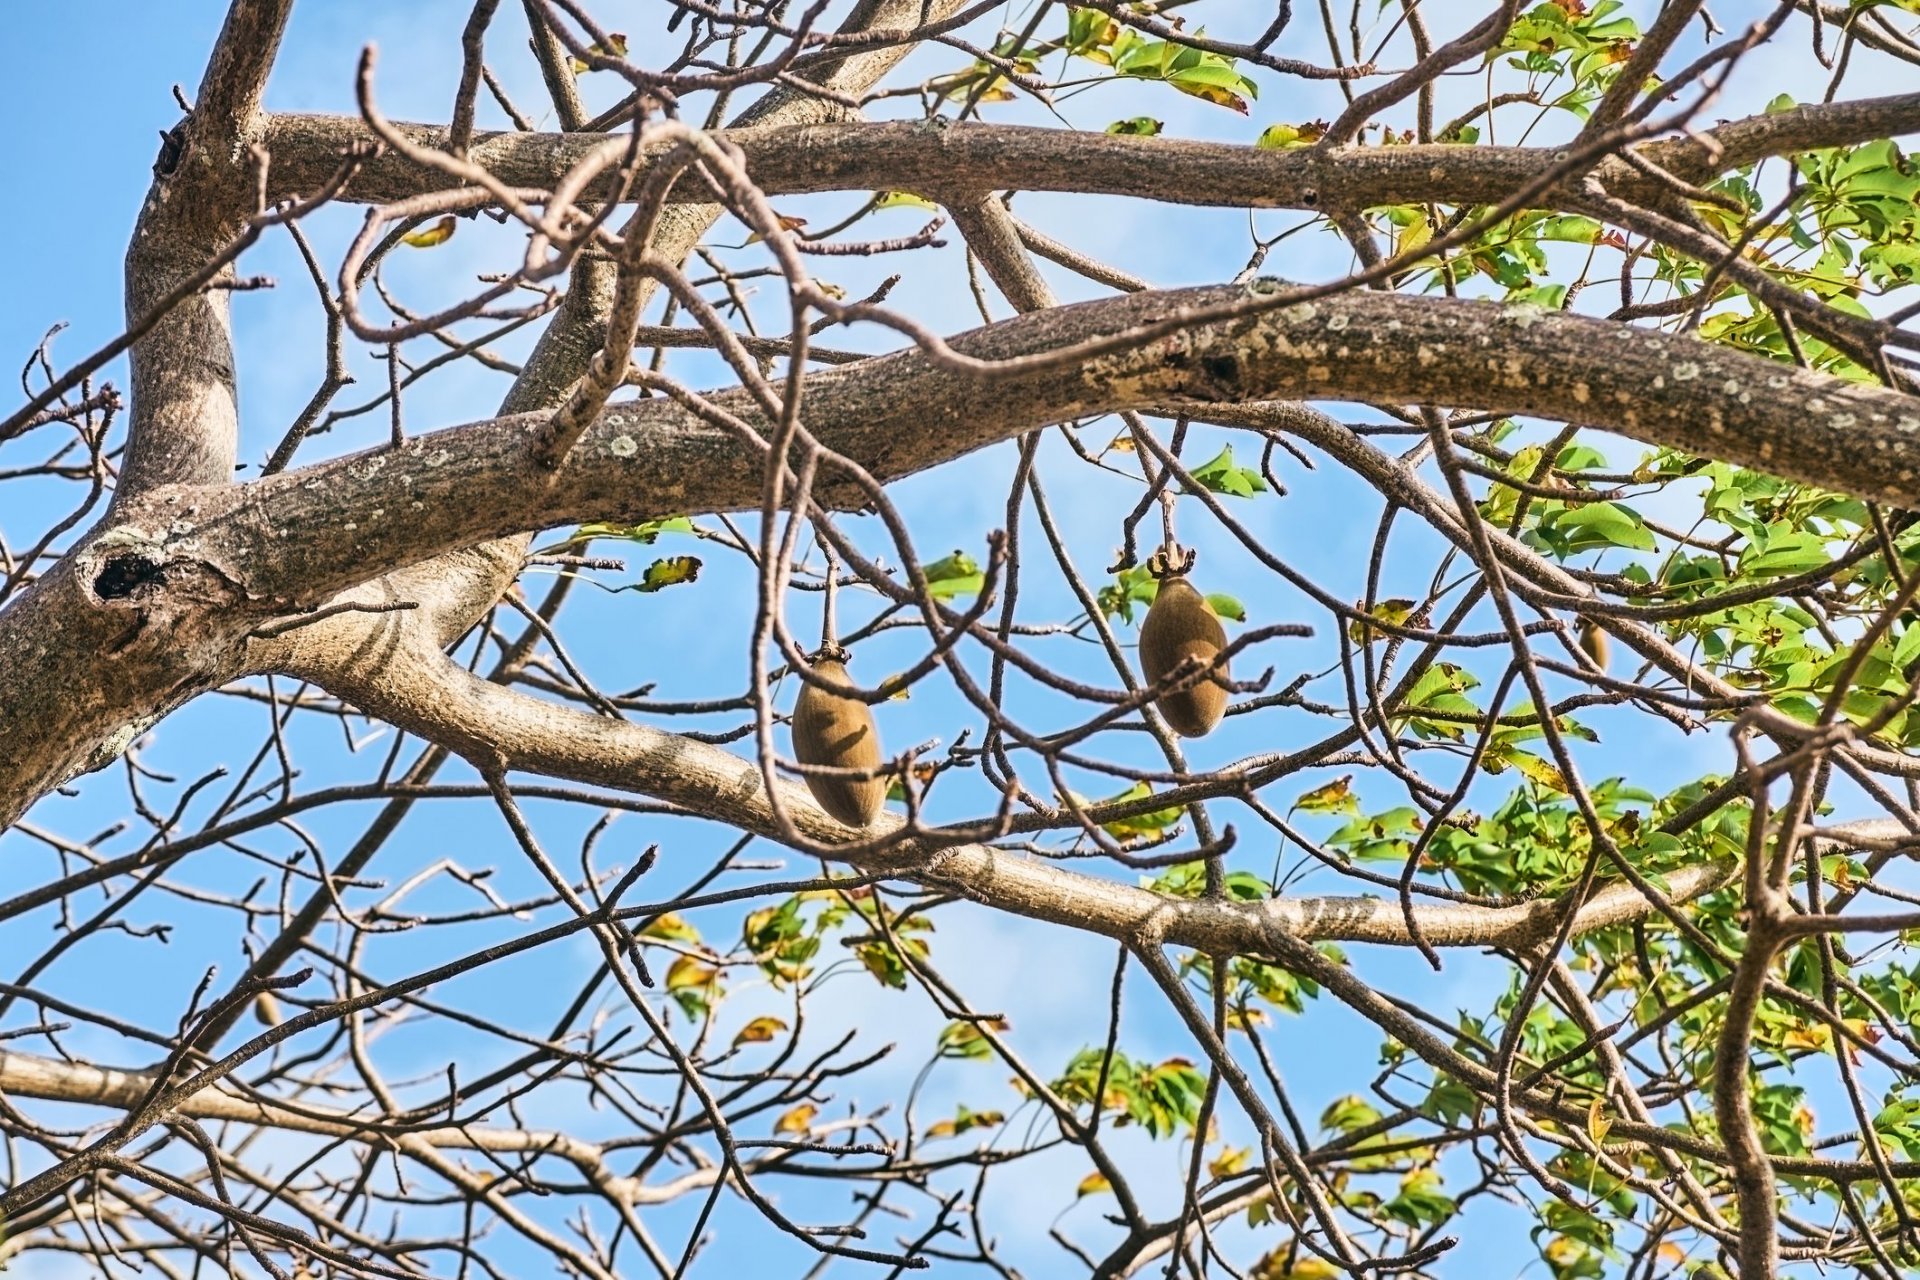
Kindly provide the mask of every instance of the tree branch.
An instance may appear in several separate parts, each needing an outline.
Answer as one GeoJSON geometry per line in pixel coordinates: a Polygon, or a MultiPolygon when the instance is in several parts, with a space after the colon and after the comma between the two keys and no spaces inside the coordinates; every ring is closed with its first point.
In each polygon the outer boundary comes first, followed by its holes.
{"type": "MultiPolygon", "coordinates": [[[[1475,405],[1584,423],[1904,507],[1920,505],[1920,400],[1676,336],[1527,307],[1359,292],[1273,308],[1290,295],[1274,282],[1132,294],[1021,317],[954,338],[954,358],[913,350],[814,375],[806,383],[810,430],[887,483],[1045,424],[1121,409],[1321,398],[1475,405]],[[973,371],[978,360],[1004,362],[990,379],[973,371]]],[[[277,650],[238,655],[243,633],[276,613],[324,603],[334,593],[424,559],[514,532],[581,521],[755,509],[761,500],[757,461],[738,439],[670,400],[610,405],[557,472],[546,473],[529,456],[544,415],[510,417],[416,437],[403,445],[233,487],[166,491],[129,504],[118,523],[33,586],[0,628],[0,707],[47,705],[43,718],[16,717],[0,743],[0,820],[99,755],[107,742],[154,706],[279,659],[277,650]],[[114,698],[77,690],[59,640],[88,635],[123,652],[105,681],[114,698]],[[173,630],[148,628],[159,617],[177,618],[173,630]],[[122,677],[150,662],[141,680],[122,677]]],[[[826,475],[817,489],[822,502],[857,506],[865,494],[843,477],[826,475]]],[[[719,409],[765,427],[750,396],[737,391],[711,397],[719,409]]],[[[334,625],[323,623],[272,643],[315,643],[334,625]]]]}
{"type": "MultiPolygon", "coordinates": [[[[126,259],[125,309],[128,326],[140,324],[177,285],[198,273],[259,209],[249,150],[264,130],[261,98],[292,0],[235,0],[213,51],[192,113],[168,138],[126,259]]],[[[164,484],[222,484],[231,481],[239,432],[228,290],[216,287],[200,290],[167,311],[131,352],[132,388],[129,440],[114,504],[164,484]]],[[[319,190],[325,174],[304,191],[319,190]]]]}
{"type": "MultiPolygon", "coordinates": [[[[1493,205],[1553,166],[1562,148],[1435,145],[1279,150],[1161,137],[1144,138],[1019,125],[852,122],[761,127],[758,114],[717,135],[740,148],[756,184],[770,196],[831,191],[912,190],[955,201],[965,194],[1008,189],[1118,195],[1187,205],[1307,209],[1357,209],[1416,201],[1493,205]]],[[[1645,144],[1639,152],[1663,170],[1694,183],[1763,158],[1920,132],[1920,92],[1806,107],[1743,119],[1684,138],[1645,144]]],[[[605,136],[504,132],[477,134],[468,154],[508,186],[549,188],[605,136]]],[[[268,139],[277,157],[274,182],[295,190],[327,175],[343,146],[369,136],[360,121],[345,116],[279,115],[268,121],[268,139]]],[[[389,152],[359,171],[345,199],[381,204],[458,185],[452,178],[389,152]]],[[[1593,170],[1610,193],[1630,202],[1658,205],[1671,199],[1671,188],[1615,158],[1593,170]]],[[[395,125],[422,146],[444,146],[448,131],[438,125],[395,125]]],[[[1579,183],[1572,180],[1542,195],[1541,207],[1579,204],[1579,183]]],[[[700,201],[701,188],[684,184],[669,200],[700,201]]],[[[642,153],[656,160],[665,148],[642,153]]]]}
{"type": "MultiPolygon", "coordinates": [[[[718,748],[648,726],[591,715],[503,688],[472,675],[437,650],[403,645],[374,654],[319,655],[289,673],[322,685],[366,713],[441,745],[486,769],[522,770],[644,794],[779,841],[782,834],[756,764],[718,748]]],[[[1129,940],[1149,926],[1168,942],[1213,955],[1270,955],[1275,934],[1302,941],[1345,940],[1409,946],[1411,939],[1398,903],[1375,897],[1276,897],[1260,903],[1172,898],[973,843],[933,848],[910,839],[880,852],[853,855],[848,861],[862,871],[902,875],[1007,912],[1129,940]]],[[[1525,947],[1553,935],[1563,904],[1542,898],[1512,907],[1420,906],[1421,934],[1436,945],[1525,947]]],[[[1579,909],[1573,929],[1582,932],[1642,917],[1655,908],[1631,886],[1617,883],[1601,890],[1579,909]]],[[[803,787],[782,782],[780,803],[802,836],[818,842],[845,841],[848,829],[818,806],[803,787]]],[[[1676,872],[1666,882],[1673,900],[1687,900],[1725,884],[1736,868],[1723,862],[1676,872]]],[[[869,836],[902,826],[898,818],[883,817],[869,836]]]]}

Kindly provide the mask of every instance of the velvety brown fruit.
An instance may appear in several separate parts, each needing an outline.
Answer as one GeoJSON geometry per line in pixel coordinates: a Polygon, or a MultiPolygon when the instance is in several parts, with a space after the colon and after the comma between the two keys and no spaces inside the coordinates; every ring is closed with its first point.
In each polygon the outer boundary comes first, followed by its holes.
{"type": "Polygon", "coordinates": [[[1606,671],[1608,664],[1610,645],[1608,634],[1590,621],[1583,621],[1580,625],[1578,633],[1578,641],[1581,648],[1602,672],[1606,671]]]}
{"type": "MultiPolygon", "coordinates": [[[[883,761],[877,731],[870,708],[863,702],[808,684],[802,686],[791,724],[795,756],[802,764],[876,770],[883,761]]],[[[806,775],[805,782],[819,805],[841,822],[856,827],[869,826],[882,810],[888,786],[887,778],[856,779],[806,775]]],[[[828,679],[852,685],[842,662],[823,658],[813,663],[812,671],[828,679]]]]}
{"type": "MultiPolygon", "coordinates": [[[[1211,663],[1227,643],[1223,627],[1209,602],[1183,576],[1164,579],[1142,625],[1139,647],[1143,672],[1148,681],[1159,684],[1189,655],[1203,665],[1211,663]]],[[[1203,679],[1185,689],[1161,695],[1156,704],[1168,724],[1183,737],[1200,737],[1210,732],[1221,720],[1228,700],[1229,665],[1222,663],[1203,679]]]]}

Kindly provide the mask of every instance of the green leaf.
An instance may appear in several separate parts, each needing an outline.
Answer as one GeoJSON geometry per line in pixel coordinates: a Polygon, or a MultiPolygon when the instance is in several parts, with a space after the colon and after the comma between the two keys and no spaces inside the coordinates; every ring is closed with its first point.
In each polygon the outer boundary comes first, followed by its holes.
{"type": "Polygon", "coordinates": [[[1137,604],[1150,604],[1157,595],[1158,583],[1147,566],[1141,565],[1119,572],[1112,583],[1101,588],[1096,595],[1096,602],[1103,615],[1120,618],[1130,624],[1134,621],[1133,607],[1137,604]]]}
{"type": "Polygon", "coordinates": [[[1347,1133],[1377,1123],[1382,1117],[1377,1108],[1357,1095],[1347,1095],[1329,1104],[1320,1117],[1320,1124],[1323,1131],[1335,1134],[1347,1133]]]}
{"type": "Polygon", "coordinates": [[[1236,69],[1233,61],[1223,56],[1167,41],[1147,40],[1130,28],[1122,28],[1113,40],[1108,55],[1116,71],[1122,76],[1162,81],[1187,94],[1245,114],[1250,110],[1249,100],[1258,97],[1258,85],[1236,69]]]}
{"type": "Polygon", "coordinates": [[[1629,508],[1610,502],[1595,502],[1567,509],[1559,514],[1554,522],[1554,529],[1570,533],[1568,551],[1575,552],[1608,546],[1644,551],[1655,550],[1654,536],[1645,527],[1639,516],[1629,508]]]}
{"type": "MultiPolygon", "coordinates": [[[[1159,834],[1176,824],[1184,813],[1180,806],[1110,820],[1101,824],[1102,829],[1122,840],[1159,834]]],[[[1126,791],[1098,802],[1102,805],[1121,803],[1144,799],[1152,795],[1152,789],[1148,783],[1142,781],[1136,783],[1126,791]]]]}
{"type": "Polygon", "coordinates": [[[931,596],[940,601],[963,595],[976,595],[984,588],[984,575],[978,563],[964,551],[956,549],[953,553],[926,567],[925,571],[931,596]]]}
{"type": "MultiPolygon", "coordinates": [[[[1205,863],[1196,861],[1178,864],[1155,878],[1142,877],[1141,886],[1165,896],[1180,898],[1197,898],[1206,892],[1205,863]]],[[[1265,901],[1271,895],[1267,882],[1256,874],[1245,870],[1227,872],[1224,885],[1227,898],[1245,902],[1265,901]]]]}
{"type": "Polygon", "coordinates": [[[652,545],[662,533],[677,533],[704,534],[687,516],[677,516],[630,525],[595,523],[581,525],[574,533],[573,540],[584,540],[602,537],[623,539],[645,545],[652,545]]]}
{"type": "Polygon", "coordinates": [[[1109,135],[1150,137],[1159,135],[1164,130],[1164,122],[1147,116],[1137,116],[1111,122],[1104,131],[1109,135]]]}
{"type": "Polygon", "coordinates": [[[1247,617],[1244,605],[1235,597],[1222,593],[1209,593],[1205,598],[1219,618],[1235,622],[1245,622],[1247,617]]]}
{"type": "Polygon", "coordinates": [[[1403,1179],[1398,1194],[1383,1206],[1384,1213],[1389,1217],[1415,1228],[1440,1225],[1458,1213],[1458,1204],[1440,1191],[1442,1180],[1438,1171],[1429,1166],[1410,1171],[1403,1179]]]}
{"type": "Polygon", "coordinates": [[[1190,470],[1193,479],[1208,490],[1228,496],[1247,498],[1266,491],[1268,486],[1256,470],[1235,465],[1232,445],[1228,444],[1213,459],[1190,470]]]}

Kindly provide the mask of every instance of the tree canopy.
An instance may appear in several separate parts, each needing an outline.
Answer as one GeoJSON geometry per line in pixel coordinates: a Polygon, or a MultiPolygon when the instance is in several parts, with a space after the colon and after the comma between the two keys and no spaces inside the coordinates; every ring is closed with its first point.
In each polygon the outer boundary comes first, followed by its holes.
{"type": "MultiPolygon", "coordinates": [[[[82,284],[87,254],[42,198],[8,216],[66,296],[10,291],[0,329],[24,368],[0,443],[0,1265],[29,1276],[1018,1275],[1217,1277],[1920,1275],[1920,164],[1920,7],[1914,0],[1250,4],[1232,0],[481,0],[400,6],[180,5],[208,49],[195,91],[122,103],[132,135],[160,126],[151,173],[93,175],[84,128],[48,112],[75,195],[135,214],[114,314],[82,284]]],[[[112,94],[75,46],[55,74],[112,94]]]]}

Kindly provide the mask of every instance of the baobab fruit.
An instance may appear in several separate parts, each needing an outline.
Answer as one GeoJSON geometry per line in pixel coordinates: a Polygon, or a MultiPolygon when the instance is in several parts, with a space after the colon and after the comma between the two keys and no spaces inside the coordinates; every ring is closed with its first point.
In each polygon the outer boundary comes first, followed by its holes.
{"type": "MultiPolygon", "coordinates": [[[[882,762],[878,733],[870,708],[859,700],[805,682],[798,697],[791,724],[795,757],[804,765],[877,770],[882,762]]],[[[841,822],[854,827],[869,826],[882,810],[888,784],[884,776],[861,778],[821,776],[805,774],[805,783],[820,806],[841,822]]],[[[851,685],[843,659],[824,651],[811,664],[812,672],[830,681],[851,685]]]]}
{"type": "MultiPolygon", "coordinates": [[[[1212,664],[1226,644],[1225,632],[1212,606],[1183,575],[1163,578],[1141,628],[1139,646],[1143,673],[1148,681],[1159,685],[1189,656],[1204,668],[1212,664]]],[[[1200,737],[1212,731],[1223,716],[1228,696],[1229,667],[1223,661],[1204,677],[1186,688],[1161,694],[1155,704],[1170,726],[1183,737],[1200,737]]]]}
{"type": "Polygon", "coordinates": [[[282,1021],[281,1007],[271,991],[263,990],[255,994],[252,1006],[253,1012],[257,1020],[264,1025],[270,1027],[277,1027],[282,1021]]]}
{"type": "Polygon", "coordinates": [[[1580,647],[1600,671],[1605,672],[1608,666],[1610,638],[1607,633],[1590,620],[1583,619],[1579,624],[1578,641],[1580,647]]]}

